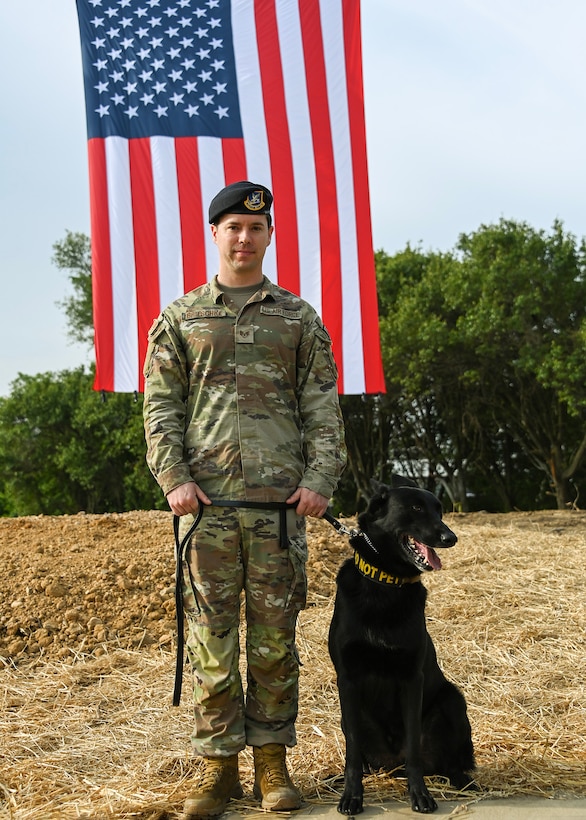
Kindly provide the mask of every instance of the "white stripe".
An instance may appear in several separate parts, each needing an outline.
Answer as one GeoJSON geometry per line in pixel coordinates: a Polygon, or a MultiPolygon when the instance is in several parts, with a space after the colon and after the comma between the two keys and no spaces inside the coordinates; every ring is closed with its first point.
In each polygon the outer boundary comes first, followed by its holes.
{"type": "Polygon", "coordinates": [[[330,0],[320,0],[324,38],[324,49],[336,179],[337,202],[340,231],[340,250],[342,281],[342,338],[344,370],[344,389],[346,393],[362,393],[365,389],[363,346],[361,327],[361,296],[359,279],[355,196],[352,169],[352,159],[344,51],[344,37],[342,13],[340,3],[334,3],[330,0]]]}
{"type": "Polygon", "coordinates": [[[151,138],[151,150],[158,256],[160,299],[161,310],[183,293],[183,268],[177,168],[175,152],[175,142],[173,138],[160,136],[151,138]]]}
{"type": "Polygon", "coordinates": [[[114,392],[131,392],[137,389],[138,355],[138,335],[135,256],[128,140],[116,136],[108,137],[105,141],[112,272],[114,343],[114,392]]]}
{"type": "Polygon", "coordinates": [[[213,137],[199,137],[198,142],[198,150],[200,171],[205,243],[206,267],[207,280],[210,281],[218,271],[218,254],[216,246],[212,238],[208,218],[208,207],[212,199],[225,184],[223,157],[221,140],[213,137]]]}
{"type": "MultiPolygon", "coordinates": [[[[265,123],[265,112],[260,79],[260,70],[254,13],[254,3],[249,0],[232,0],[232,27],[241,116],[246,155],[247,176],[250,181],[261,184],[272,190],[272,181],[268,138],[265,123]]],[[[263,264],[263,271],[273,282],[278,282],[274,247],[269,246],[263,264]]],[[[273,242],[278,242],[278,226],[275,219],[275,233],[273,242]]]]}
{"type": "Polygon", "coordinates": [[[300,270],[300,296],[305,299],[321,314],[322,304],[320,246],[320,224],[318,207],[316,173],[304,67],[303,49],[298,5],[287,0],[277,0],[277,14],[288,121],[289,125],[295,187],[299,240],[300,270]]]}

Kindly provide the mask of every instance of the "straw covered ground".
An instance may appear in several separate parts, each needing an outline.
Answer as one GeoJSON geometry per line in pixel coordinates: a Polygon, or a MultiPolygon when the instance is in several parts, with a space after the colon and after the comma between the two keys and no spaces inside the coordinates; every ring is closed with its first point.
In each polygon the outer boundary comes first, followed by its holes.
{"type": "MultiPolygon", "coordinates": [[[[174,666],[173,552],[170,514],[155,511],[99,516],[36,517],[0,520],[0,817],[18,820],[82,818],[159,820],[177,818],[197,766],[190,753],[190,688],[187,672],[180,708],[171,707],[174,666]]],[[[441,666],[466,694],[477,757],[479,793],[473,799],[507,795],[586,796],[586,679],[584,565],[586,553],[586,512],[547,512],[502,514],[453,514],[445,517],[459,537],[459,544],[445,555],[443,570],[427,576],[429,629],[435,641],[441,666]]],[[[310,604],[300,619],[298,646],[303,664],[297,746],[289,753],[290,766],[307,802],[335,804],[340,787],[344,747],[334,675],[326,646],[337,568],[350,551],[346,540],[324,522],[310,522],[310,604]]],[[[404,780],[380,774],[366,778],[366,804],[390,798],[405,799],[404,780]]],[[[259,812],[251,794],[251,757],[246,751],[242,764],[246,796],[234,806],[245,816],[259,812]]],[[[457,798],[442,782],[432,781],[436,798],[457,798]]]]}

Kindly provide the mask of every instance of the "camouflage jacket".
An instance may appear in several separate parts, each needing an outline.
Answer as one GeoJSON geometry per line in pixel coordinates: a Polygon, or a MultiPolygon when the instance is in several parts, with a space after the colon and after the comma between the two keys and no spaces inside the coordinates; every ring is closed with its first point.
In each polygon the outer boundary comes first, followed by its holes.
{"type": "Polygon", "coordinates": [[[149,333],[149,344],[145,362],[144,414],[148,465],[165,494],[186,481],[195,480],[212,500],[284,501],[300,485],[328,497],[334,492],[345,462],[344,432],[336,385],[337,373],[328,334],[315,310],[303,300],[265,279],[262,285],[237,315],[226,306],[215,279],[175,301],[156,319],[149,333]]]}

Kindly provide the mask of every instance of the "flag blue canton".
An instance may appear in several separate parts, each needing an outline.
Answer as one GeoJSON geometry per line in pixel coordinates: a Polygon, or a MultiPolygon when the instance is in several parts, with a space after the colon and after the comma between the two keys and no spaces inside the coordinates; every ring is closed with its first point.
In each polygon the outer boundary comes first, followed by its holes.
{"type": "Polygon", "coordinates": [[[234,138],[242,136],[235,63],[232,36],[230,0],[77,0],[82,47],[88,138],[115,136],[133,138],[157,136],[234,138]]]}

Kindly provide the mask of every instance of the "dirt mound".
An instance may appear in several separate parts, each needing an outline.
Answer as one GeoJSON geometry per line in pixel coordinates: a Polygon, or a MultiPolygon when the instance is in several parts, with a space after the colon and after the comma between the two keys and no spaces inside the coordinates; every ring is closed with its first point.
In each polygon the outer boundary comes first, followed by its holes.
{"type": "MultiPolygon", "coordinates": [[[[34,659],[66,659],[81,655],[98,656],[116,647],[127,649],[155,646],[171,646],[174,636],[174,557],[172,515],[165,512],[143,511],[108,515],[39,516],[0,520],[0,656],[17,662],[34,659]]],[[[336,534],[331,526],[320,520],[308,523],[311,554],[308,568],[316,595],[330,596],[333,591],[336,570],[343,557],[350,554],[347,539],[336,534]]]]}

